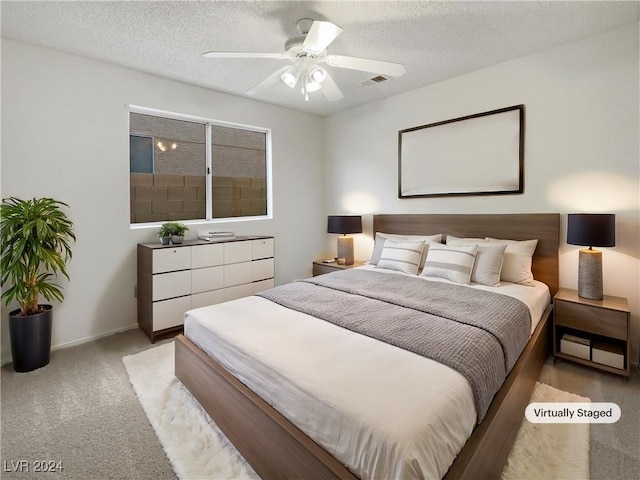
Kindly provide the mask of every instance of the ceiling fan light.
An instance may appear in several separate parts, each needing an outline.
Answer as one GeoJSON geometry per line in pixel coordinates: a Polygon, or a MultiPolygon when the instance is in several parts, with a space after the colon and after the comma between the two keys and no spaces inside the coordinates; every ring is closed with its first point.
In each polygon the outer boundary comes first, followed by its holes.
{"type": "Polygon", "coordinates": [[[309,71],[309,77],[310,81],[319,84],[323,82],[327,75],[325,70],[320,67],[316,66],[309,71]]]}
{"type": "Polygon", "coordinates": [[[290,69],[281,74],[281,79],[288,87],[293,88],[295,87],[298,81],[300,76],[300,72],[292,69],[290,69]]]}

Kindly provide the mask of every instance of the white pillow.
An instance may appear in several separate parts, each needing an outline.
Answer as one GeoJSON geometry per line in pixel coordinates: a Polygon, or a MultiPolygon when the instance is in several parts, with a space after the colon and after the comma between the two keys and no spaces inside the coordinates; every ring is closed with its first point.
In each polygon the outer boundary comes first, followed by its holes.
{"type": "Polygon", "coordinates": [[[489,242],[483,238],[462,237],[458,237],[451,235],[447,234],[446,239],[446,244],[452,246],[462,246],[477,245],[489,242]]]}
{"type": "Polygon", "coordinates": [[[422,236],[416,235],[409,235],[391,234],[376,232],[374,247],[370,258],[368,262],[370,264],[377,265],[380,258],[380,255],[384,246],[385,240],[389,239],[389,240],[405,242],[406,241],[418,241],[420,240],[425,242],[425,246],[419,267],[421,269],[424,265],[428,248],[430,243],[441,243],[442,239],[442,234],[422,236]]]}
{"type": "Polygon", "coordinates": [[[450,235],[446,236],[446,244],[450,246],[462,246],[477,245],[478,247],[476,258],[471,276],[471,282],[479,283],[484,285],[497,287],[500,286],[500,278],[504,260],[505,252],[507,245],[505,244],[496,245],[487,240],[480,238],[461,238],[450,235]]]}
{"type": "Polygon", "coordinates": [[[501,280],[529,286],[533,286],[533,275],[531,269],[533,255],[537,246],[538,240],[536,239],[521,241],[497,239],[487,237],[486,240],[495,244],[507,244],[504,257],[504,261],[501,273],[501,280]]]}
{"type": "Polygon", "coordinates": [[[507,245],[489,245],[485,244],[479,244],[471,277],[471,281],[484,285],[496,287],[500,286],[501,273],[503,266],[507,245]]]}
{"type": "Polygon", "coordinates": [[[413,275],[417,274],[420,262],[425,245],[425,241],[409,242],[397,242],[386,238],[377,266],[379,268],[399,271],[413,275]]]}
{"type": "Polygon", "coordinates": [[[478,247],[476,245],[455,247],[446,245],[432,245],[429,249],[424,268],[421,275],[427,277],[435,277],[444,278],[456,283],[465,284],[469,285],[478,247]]]}

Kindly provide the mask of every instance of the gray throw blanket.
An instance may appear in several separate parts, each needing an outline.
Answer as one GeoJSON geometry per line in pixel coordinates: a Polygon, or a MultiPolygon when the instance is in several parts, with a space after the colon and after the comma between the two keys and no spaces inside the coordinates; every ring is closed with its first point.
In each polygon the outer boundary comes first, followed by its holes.
{"type": "Polygon", "coordinates": [[[492,400],[529,339],[531,322],[529,309],[523,302],[508,296],[442,282],[429,282],[419,278],[373,271],[355,269],[332,273],[284,285],[257,294],[287,308],[299,311],[432,359],[458,371],[469,381],[473,392],[479,423],[485,415],[492,400]]]}

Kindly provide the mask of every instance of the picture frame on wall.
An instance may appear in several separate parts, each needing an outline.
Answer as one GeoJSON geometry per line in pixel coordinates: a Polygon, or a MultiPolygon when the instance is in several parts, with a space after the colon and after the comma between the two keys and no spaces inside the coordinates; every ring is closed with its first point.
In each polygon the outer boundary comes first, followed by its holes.
{"type": "Polygon", "coordinates": [[[398,198],[480,195],[522,194],[524,190],[524,104],[513,106],[400,130],[398,140],[399,169],[398,198]]]}

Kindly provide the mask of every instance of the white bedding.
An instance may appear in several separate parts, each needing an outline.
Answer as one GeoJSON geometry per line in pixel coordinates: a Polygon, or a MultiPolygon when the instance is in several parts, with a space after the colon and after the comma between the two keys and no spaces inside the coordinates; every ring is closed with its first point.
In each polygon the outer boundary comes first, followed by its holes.
{"type": "MultiPolygon", "coordinates": [[[[189,311],[185,316],[185,335],[349,468],[362,479],[373,478],[442,478],[477,424],[474,400],[469,384],[459,373],[434,361],[344,329],[302,313],[287,309],[260,297],[255,296],[189,311]]],[[[534,320],[536,324],[550,300],[547,287],[539,282],[537,286],[504,285],[500,287],[469,287],[487,289],[521,298],[535,314],[534,320]]]]}

